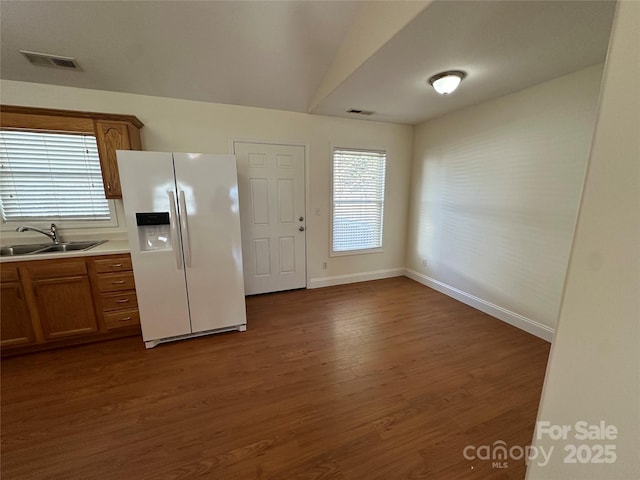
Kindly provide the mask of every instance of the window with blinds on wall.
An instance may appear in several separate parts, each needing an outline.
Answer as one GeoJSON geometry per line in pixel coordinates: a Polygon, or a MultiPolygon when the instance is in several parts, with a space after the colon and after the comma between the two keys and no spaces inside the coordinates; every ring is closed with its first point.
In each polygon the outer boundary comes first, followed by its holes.
{"type": "Polygon", "coordinates": [[[35,132],[12,130],[1,130],[0,135],[0,205],[3,222],[47,220],[80,222],[91,221],[109,221],[112,215],[109,202],[105,197],[95,136],[90,135],[35,132]]]}
{"type": "Polygon", "coordinates": [[[332,252],[337,254],[382,248],[386,155],[384,151],[338,148],[334,148],[333,153],[332,223],[332,252]]]}

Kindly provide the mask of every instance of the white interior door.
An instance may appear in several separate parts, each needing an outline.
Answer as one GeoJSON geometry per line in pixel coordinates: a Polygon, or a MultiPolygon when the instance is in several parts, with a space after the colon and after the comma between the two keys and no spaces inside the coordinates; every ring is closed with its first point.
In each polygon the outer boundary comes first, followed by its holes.
{"type": "Polygon", "coordinates": [[[245,290],[246,294],[257,294],[306,287],[306,239],[304,147],[298,146],[235,142],[234,148],[238,164],[239,189],[245,290]]]}

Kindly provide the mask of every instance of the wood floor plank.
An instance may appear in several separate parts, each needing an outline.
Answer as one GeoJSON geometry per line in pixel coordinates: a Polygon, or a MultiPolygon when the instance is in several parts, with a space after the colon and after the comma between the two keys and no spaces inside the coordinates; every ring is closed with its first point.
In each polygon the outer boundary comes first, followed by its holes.
{"type": "Polygon", "coordinates": [[[3,359],[1,393],[1,472],[3,480],[144,479],[237,479],[306,480],[524,478],[525,462],[510,462],[507,469],[493,469],[490,461],[466,460],[461,453],[466,445],[491,444],[498,440],[525,447],[532,435],[550,344],[403,277],[350,285],[256,296],[247,298],[248,330],[244,333],[230,333],[168,344],[146,351],[140,338],[129,338],[3,359]]]}

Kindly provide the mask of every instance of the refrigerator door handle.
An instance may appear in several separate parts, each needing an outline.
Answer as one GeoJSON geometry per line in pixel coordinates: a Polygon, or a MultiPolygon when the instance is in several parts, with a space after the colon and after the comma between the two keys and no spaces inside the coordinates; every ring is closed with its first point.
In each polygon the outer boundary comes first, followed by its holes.
{"type": "Polygon", "coordinates": [[[179,193],[179,207],[181,211],[180,216],[181,227],[183,238],[183,246],[185,258],[185,267],[191,267],[191,253],[190,238],[188,226],[188,218],[186,204],[185,195],[184,191],[180,190],[179,193]]]}
{"type": "Polygon", "coordinates": [[[177,222],[178,218],[176,208],[176,201],[174,191],[168,191],[170,212],[170,224],[171,238],[172,248],[174,252],[176,261],[176,265],[179,270],[183,269],[182,268],[182,254],[179,242],[179,235],[177,229],[177,222]]]}

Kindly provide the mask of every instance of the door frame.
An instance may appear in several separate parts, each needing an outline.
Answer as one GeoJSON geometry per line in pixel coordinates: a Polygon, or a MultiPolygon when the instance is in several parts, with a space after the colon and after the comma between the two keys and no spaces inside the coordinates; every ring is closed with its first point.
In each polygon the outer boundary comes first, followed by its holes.
{"type": "Polygon", "coordinates": [[[304,208],[306,221],[305,225],[305,289],[309,289],[310,279],[310,275],[308,265],[309,235],[310,211],[310,183],[309,160],[309,144],[301,142],[278,141],[249,139],[241,137],[233,137],[229,139],[229,152],[235,156],[235,143],[248,143],[270,145],[292,146],[297,147],[303,147],[304,151],[304,187],[305,191],[304,196],[305,205],[304,208]]]}

